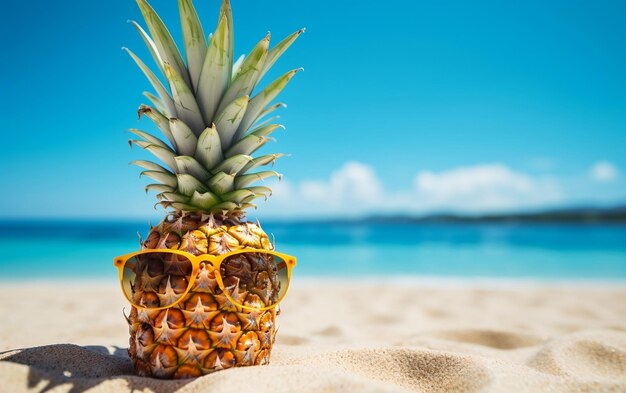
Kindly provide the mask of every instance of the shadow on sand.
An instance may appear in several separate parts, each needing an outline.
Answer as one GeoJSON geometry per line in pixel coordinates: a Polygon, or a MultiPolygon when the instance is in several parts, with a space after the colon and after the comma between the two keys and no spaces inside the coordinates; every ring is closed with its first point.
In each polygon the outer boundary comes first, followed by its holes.
{"type": "Polygon", "coordinates": [[[193,380],[161,380],[136,376],[125,348],[97,346],[79,346],[71,344],[56,344],[45,346],[12,350],[0,353],[0,362],[10,362],[29,366],[26,385],[23,390],[35,390],[41,392],[47,392],[62,384],[71,393],[83,392],[96,386],[106,381],[112,381],[123,390],[138,391],[151,390],[161,392],[174,392],[193,380]]]}

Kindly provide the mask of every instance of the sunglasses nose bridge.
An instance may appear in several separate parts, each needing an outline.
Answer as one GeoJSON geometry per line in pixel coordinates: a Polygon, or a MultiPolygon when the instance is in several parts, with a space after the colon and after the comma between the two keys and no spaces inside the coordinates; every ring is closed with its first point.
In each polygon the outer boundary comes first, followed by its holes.
{"type": "Polygon", "coordinates": [[[215,257],[211,255],[207,254],[196,257],[197,258],[198,264],[203,263],[207,263],[211,265],[211,266],[215,266],[214,263],[215,257]]]}

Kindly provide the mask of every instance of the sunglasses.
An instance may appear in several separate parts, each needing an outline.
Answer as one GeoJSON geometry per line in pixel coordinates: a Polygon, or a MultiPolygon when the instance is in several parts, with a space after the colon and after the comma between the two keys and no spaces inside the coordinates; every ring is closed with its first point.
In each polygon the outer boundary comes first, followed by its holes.
{"type": "Polygon", "coordinates": [[[154,310],[164,309],[177,305],[193,289],[199,292],[213,292],[218,295],[223,295],[233,305],[250,310],[265,310],[275,307],[284,297],[288,288],[292,270],[296,263],[296,257],[272,251],[244,248],[217,256],[206,254],[197,256],[181,250],[157,249],[139,251],[114,258],[114,265],[118,268],[122,291],[129,302],[135,307],[154,310]]]}

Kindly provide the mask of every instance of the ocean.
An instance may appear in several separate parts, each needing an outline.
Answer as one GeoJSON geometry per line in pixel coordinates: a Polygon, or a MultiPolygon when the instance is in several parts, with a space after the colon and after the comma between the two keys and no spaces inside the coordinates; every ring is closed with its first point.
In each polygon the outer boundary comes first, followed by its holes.
{"type": "MultiPolygon", "coordinates": [[[[605,224],[502,223],[300,223],[266,222],[263,226],[267,233],[276,238],[276,250],[297,256],[298,262],[293,275],[305,277],[370,278],[385,277],[504,278],[513,279],[626,281],[626,226],[605,224]]],[[[87,278],[102,279],[117,279],[117,272],[112,263],[113,257],[139,249],[137,231],[145,237],[149,228],[147,222],[25,221],[0,221],[0,246],[4,253],[0,261],[0,280],[5,281],[87,278]]]]}

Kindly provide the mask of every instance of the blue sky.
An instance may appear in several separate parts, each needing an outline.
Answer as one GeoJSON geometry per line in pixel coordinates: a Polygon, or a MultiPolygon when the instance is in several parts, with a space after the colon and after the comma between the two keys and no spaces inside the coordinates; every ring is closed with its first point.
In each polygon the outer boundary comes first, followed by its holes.
{"type": "MultiPolygon", "coordinates": [[[[617,1],[526,1],[522,2],[452,1],[287,1],[257,2],[232,0],[235,20],[236,55],[246,53],[270,29],[274,42],[303,26],[308,29],[266,77],[266,82],[288,69],[303,66],[306,70],[295,77],[280,98],[290,106],[279,114],[287,130],[276,134],[278,141],[265,151],[291,153],[275,167],[286,176],[270,202],[260,202],[258,216],[338,216],[397,212],[521,210],[586,203],[609,204],[626,202],[626,23],[626,3],[617,1]]],[[[88,2],[73,0],[54,2],[36,0],[29,2],[3,2],[0,11],[3,87],[0,99],[3,123],[2,186],[0,217],[73,217],[120,218],[159,217],[152,208],[154,197],[143,192],[144,180],[138,178],[139,169],[126,164],[143,153],[127,148],[128,127],[152,129],[147,120],[137,121],[136,111],[150,85],[121,48],[125,45],[149,61],[146,49],[127,19],[142,20],[134,1],[88,2]]],[[[177,39],[181,38],[175,0],[152,0],[177,39]]],[[[215,28],[219,0],[195,0],[207,33],[215,28]]]]}

